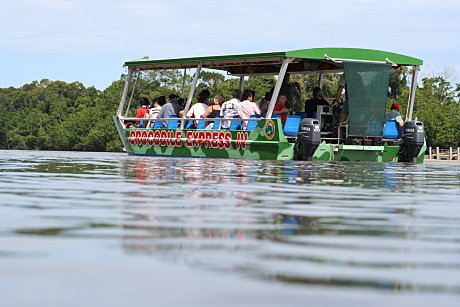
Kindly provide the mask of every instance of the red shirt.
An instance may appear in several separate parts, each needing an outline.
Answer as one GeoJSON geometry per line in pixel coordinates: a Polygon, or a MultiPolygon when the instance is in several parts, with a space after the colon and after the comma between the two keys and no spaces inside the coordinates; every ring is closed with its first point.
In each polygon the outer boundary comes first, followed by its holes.
{"type": "MultiPolygon", "coordinates": [[[[148,114],[148,108],[146,108],[142,107],[138,109],[137,112],[136,118],[142,118],[147,112],[148,114]]],[[[139,121],[136,122],[139,123],[139,121]]]]}
{"type": "MultiPolygon", "coordinates": [[[[280,111],[285,108],[285,105],[280,103],[279,103],[275,105],[274,110],[275,111],[280,111]]],[[[283,124],[286,122],[287,114],[288,113],[286,113],[278,114],[282,117],[281,118],[283,124]]]]}

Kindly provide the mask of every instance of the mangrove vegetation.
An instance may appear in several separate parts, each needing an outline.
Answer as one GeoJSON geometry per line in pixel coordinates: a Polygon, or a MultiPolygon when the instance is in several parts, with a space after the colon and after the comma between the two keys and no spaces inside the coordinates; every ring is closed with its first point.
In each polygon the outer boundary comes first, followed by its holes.
{"type": "MultiPolygon", "coordinates": [[[[112,117],[116,113],[123,88],[125,76],[117,80],[104,90],[99,90],[93,87],[86,87],[80,82],[67,83],[60,81],[41,80],[26,84],[19,88],[10,87],[0,89],[0,149],[99,151],[120,151],[122,147],[112,117]]],[[[446,77],[436,76],[419,80],[415,103],[414,117],[425,123],[427,146],[460,147],[460,84],[452,84],[446,77]]],[[[133,97],[129,116],[135,116],[140,97],[152,98],[173,93],[186,98],[192,76],[186,75],[186,86],[182,94],[183,73],[177,69],[172,71],[143,72],[140,76],[133,97]]],[[[239,80],[234,78],[226,78],[223,74],[205,71],[201,74],[197,91],[206,88],[210,91],[212,96],[221,94],[230,99],[231,90],[238,87],[239,80]]],[[[409,70],[402,69],[391,72],[388,106],[397,101],[401,106],[401,113],[405,115],[409,92],[409,70]]],[[[272,75],[261,77],[250,77],[245,83],[245,88],[255,90],[258,102],[275,84],[275,79],[272,75]]],[[[318,83],[318,75],[292,75],[291,81],[300,83],[303,101],[310,98],[312,90],[318,83]]],[[[323,77],[323,90],[331,103],[337,89],[338,75],[328,74],[323,77]]]]}

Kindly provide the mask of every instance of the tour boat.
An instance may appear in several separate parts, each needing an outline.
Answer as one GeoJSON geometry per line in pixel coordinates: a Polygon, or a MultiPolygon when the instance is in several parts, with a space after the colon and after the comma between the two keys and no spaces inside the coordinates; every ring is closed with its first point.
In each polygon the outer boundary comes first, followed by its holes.
{"type": "Polygon", "coordinates": [[[426,148],[423,123],[412,119],[413,114],[417,76],[422,60],[400,54],[377,50],[348,48],[315,48],[291,51],[154,60],[147,58],[125,62],[128,72],[117,115],[113,117],[126,152],[133,155],[181,157],[230,158],[276,160],[399,162],[423,162],[426,148]],[[244,89],[244,78],[250,76],[277,75],[277,81],[265,116],[245,119],[248,123],[246,130],[241,130],[241,118],[205,118],[187,119],[185,115],[191,106],[200,74],[203,69],[219,71],[228,75],[239,77],[239,88],[244,89]],[[142,128],[126,128],[124,122],[140,120],[128,115],[135,86],[134,76],[141,71],[184,69],[184,82],[187,68],[195,70],[182,118],[161,118],[166,128],[155,128],[161,125],[142,128]],[[278,116],[274,116],[274,108],[286,73],[293,74],[318,74],[318,87],[322,85],[323,73],[346,73],[346,100],[349,110],[348,120],[331,128],[326,122],[335,120],[333,106],[318,106],[315,118],[306,118],[304,113],[289,115],[284,126],[278,116]],[[390,71],[406,66],[413,68],[405,125],[401,130],[394,121],[384,122],[384,116],[387,104],[390,71]],[[189,120],[214,122],[213,129],[204,129],[203,125],[198,124],[198,129],[189,129],[189,120]],[[222,120],[231,121],[230,129],[220,129],[222,120]]]}

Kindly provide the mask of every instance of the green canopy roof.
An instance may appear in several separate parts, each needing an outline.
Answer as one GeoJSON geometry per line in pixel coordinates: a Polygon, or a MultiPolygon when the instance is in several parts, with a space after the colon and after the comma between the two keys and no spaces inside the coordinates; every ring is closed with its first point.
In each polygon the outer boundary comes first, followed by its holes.
{"type": "Polygon", "coordinates": [[[351,60],[367,62],[384,62],[389,61],[398,65],[422,65],[423,61],[419,59],[395,53],[383,51],[367,49],[345,48],[315,48],[299,50],[276,52],[232,55],[214,56],[185,58],[154,60],[148,59],[142,59],[126,62],[124,66],[135,67],[141,70],[149,70],[191,68],[197,67],[201,61],[203,68],[217,69],[226,71],[231,74],[239,75],[256,74],[276,74],[284,58],[294,58],[294,60],[290,65],[288,71],[296,73],[302,73],[328,71],[338,71],[343,70],[341,63],[342,60],[351,60]]]}

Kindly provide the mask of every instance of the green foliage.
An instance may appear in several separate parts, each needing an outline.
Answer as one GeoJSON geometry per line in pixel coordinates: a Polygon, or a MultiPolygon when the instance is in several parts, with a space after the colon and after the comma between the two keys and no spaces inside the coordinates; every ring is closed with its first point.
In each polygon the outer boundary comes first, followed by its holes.
{"type": "Polygon", "coordinates": [[[35,81],[20,88],[0,89],[0,148],[17,149],[70,150],[106,151],[107,147],[119,151],[122,147],[116,130],[112,118],[116,111],[121,91],[123,87],[122,82],[115,82],[102,93],[93,87],[85,88],[80,82],[68,83],[60,81],[51,81],[44,79],[39,82],[35,81]]]}
{"type": "MultiPolygon", "coordinates": [[[[60,81],[52,81],[45,79],[26,84],[20,88],[13,87],[0,89],[0,148],[13,149],[73,150],[96,151],[121,151],[122,145],[111,116],[116,114],[126,76],[122,76],[120,80],[114,82],[102,92],[92,87],[86,88],[79,82],[68,83],[60,81]]],[[[424,78],[417,91],[414,115],[425,124],[426,129],[427,143],[432,146],[460,146],[460,84],[453,85],[442,77],[424,78]]],[[[134,116],[141,96],[151,98],[172,93],[181,95],[184,76],[182,70],[169,71],[143,72],[137,82],[133,95],[131,107],[128,115],[134,116]]],[[[215,95],[224,95],[228,100],[231,96],[232,90],[239,87],[239,78],[232,78],[216,72],[211,72],[204,70],[200,76],[196,93],[205,88],[211,92],[211,97],[215,95]]],[[[409,91],[407,80],[409,73],[405,68],[392,71],[390,79],[391,94],[388,105],[397,101],[401,106],[401,114],[406,114],[409,91]]],[[[244,84],[246,89],[254,90],[258,101],[275,86],[276,78],[272,76],[248,77],[244,84]]],[[[310,98],[313,88],[319,85],[319,75],[291,75],[291,81],[300,83],[303,101],[310,98]]],[[[337,88],[338,74],[323,74],[323,91],[330,102],[334,98],[337,88]]],[[[193,77],[190,73],[185,78],[184,98],[187,97],[193,77]]],[[[133,90],[133,81],[129,93],[133,90]]]]}
{"type": "Polygon", "coordinates": [[[436,77],[434,78],[424,78],[422,81],[422,87],[418,88],[416,98],[414,109],[414,117],[416,117],[424,123],[427,142],[429,146],[454,147],[460,146],[460,104],[457,98],[459,94],[458,88],[454,91],[452,85],[442,77],[436,77]]]}

